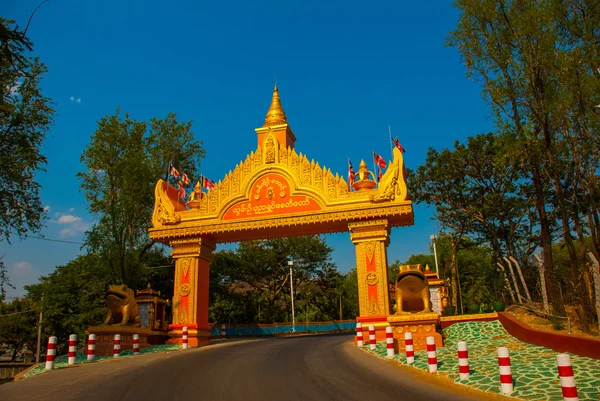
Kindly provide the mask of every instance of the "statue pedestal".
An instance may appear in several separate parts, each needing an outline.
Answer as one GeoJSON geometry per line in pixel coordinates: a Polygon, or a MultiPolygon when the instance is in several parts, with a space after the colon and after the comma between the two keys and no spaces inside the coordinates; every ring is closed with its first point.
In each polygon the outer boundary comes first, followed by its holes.
{"type": "Polygon", "coordinates": [[[435,313],[416,313],[410,314],[394,315],[388,316],[387,321],[393,329],[393,336],[397,343],[398,352],[405,352],[405,340],[404,336],[406,332],[412,332],[414,351],[426,350],[426,337],[431,336],[435,338],[436,347],[443,347],[442,336],[436,330],[439,324],[439,316],[435,313]]]}
{"type": "Polygon", "coordinates": [[[166,331],[155,331],[147,328],[143,328],[132,326],[108,325],[104,326],[90,326],[87,330],[87,334],[96,334],[96,343],[95,354],[98,356],[113,356],[114,334],[120,334],[121,338],[121,351],[129,350],[133,350],[133,335],[138,333],[140,349],[149,347],[153,345],[164,344],[169,338],[166,331]]]}

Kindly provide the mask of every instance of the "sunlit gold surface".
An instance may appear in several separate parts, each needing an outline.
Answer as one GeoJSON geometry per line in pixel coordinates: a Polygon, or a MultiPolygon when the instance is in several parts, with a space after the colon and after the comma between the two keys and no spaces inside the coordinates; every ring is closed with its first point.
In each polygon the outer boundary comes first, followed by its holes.
{"type": "Polygon", "coordinates": [[[286,124],[287,122],[286,116],[281,103],[277,86],[275,86],[273,92],[271,104],[268,110],[265,121],[263,127],[273,126],[275,125],[286,124]]]}
{"type": "Polygon", "coordinates": [[[106,296],[107,308],[107,315],[104,324],[107,325],[121,325],[119,326],[131,325],[140,326],[140,319],[139,310],[133,290],[124,285],[110,285],[106,296]]]}
{"type": "MultiPolygon", "coordinates": [[[[387,285],[387,248],[390,227],[412,225],[414,220],[412,203],[407,195],[406,176],[402,153],[394,147],[392,158],[378,188],[350,191],[344,178],[294,149],[295,137],[289,126],[279,98],[279,91],[275,88],[264,126],[256,129],[258,147],[224,176],[209,193],[192,193],[187,209],[174,195],[174,189],[160,179],[155,190],[155,206],[150,233],[151,239],[173,247],[173,257],[176,262],[172,332],[180,331],[182,324],[199,324],[197,330],[201,332],[208,316],[208,298],[203,298],[208,292],[208,265],[212,259],[215,244],[219,243],[336,232],[351,232],[351,239],[356,247],[361,316],[384,316],[390,313],[389,297],[387,285]]],[[[373,176],[363,161],[358,182],[368,183],[373,176]]],[[[330,146],[325,138],[321,143],[310,146],[330,146]]]]}

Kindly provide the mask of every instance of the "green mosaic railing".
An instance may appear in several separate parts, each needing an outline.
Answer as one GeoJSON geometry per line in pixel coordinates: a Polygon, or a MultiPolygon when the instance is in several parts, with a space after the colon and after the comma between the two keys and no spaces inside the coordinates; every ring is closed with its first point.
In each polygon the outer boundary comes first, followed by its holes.
{"type": "MultiPolygon", "coordinates": [[[[444,330],[444,347],[437,349],[438,367],[438,374],[445,375],[457,383],[473,387],[486,392],[500,393],[500,387],[497,357],[497,347],[506,346],[510,353],[514,390],[511,396],[530,400],[563,400],[558,375],[556,358],[557,352],[550,349],[525,343],[508,334],[498,321],[491,322],[473,322],[457,323],[444,330]],[[471,374],[468,380],[459,381],[457,350],[458,341],[467,341],[471,374]]],[[[573,366],[575,379],[580,400],[600,400],[600,360],[569,354],[573,366]]],[[[416,351],[413,367],[421,370],[428,371],[426,351],[416,351]]],[[[385,342],[379,342],[374,353],[384,358],[387,354],[385,342]]],[[[393,356],[400,363],[406,365],[404,353],[393,356]]],[[[364,349],[369,350],[368,344],[364,349]]]]}

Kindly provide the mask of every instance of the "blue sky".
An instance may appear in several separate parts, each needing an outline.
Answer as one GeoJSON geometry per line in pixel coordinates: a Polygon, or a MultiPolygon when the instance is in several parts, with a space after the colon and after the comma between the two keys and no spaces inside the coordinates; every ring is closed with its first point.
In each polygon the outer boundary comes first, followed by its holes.
{"type": "MultiPolygon", "coordinates": [[[[370,163],[372,149],[390,159],[388,124],[406,149],[405,164],[412,169],[424,163],[427,149],[451,147],[455,140],[492,129],[491,119],[477,83],[467,80],[456,49],[444,46],[445,38],[457,21],[458,13],[446,2],[366,2],[362,1],[316,2],[230,1],[226,2],[164,1],[94,1],[52,0],[41,7],[33,19],[28,33],[35,45],[34,52],[49,67],[43,83],[44,93],[56,102],[57,119],[41,150],[48,158],[47,172],[37,176],[43,187],[41,197],[50,217],[42,234],[51,239],[80,242],[84,231],[93,224],[75,174],[84,168],[78,160],[99,119],[119,108],[140,121],[176,112],[181,120],[193,120],[193,131],[208,151],[201,170],[216,182],[257,146],[255,128],[262,126],[270,102],[275,75],[288,120],[297,138],[296,149],[345,177],[349,156],[356,167],[362,157],[370,163]]],[[[9,296],[22,295],[23,287],[81,253],[79,244],[15,239],[12,245],[0,242],[0,250],[16,288],[9,296]]],[[[428,208],[415,206],[415,227],[393,229],[387,257],[391,261],[428,251],[429,235],[439,229],[428,208]]],[[[347,234],[328,235],[334,258],[342,272],[354,267],[355,251],[347,234]]],[[[40,0],[3,0],[0,14],[24,26],[40,0]]]]}

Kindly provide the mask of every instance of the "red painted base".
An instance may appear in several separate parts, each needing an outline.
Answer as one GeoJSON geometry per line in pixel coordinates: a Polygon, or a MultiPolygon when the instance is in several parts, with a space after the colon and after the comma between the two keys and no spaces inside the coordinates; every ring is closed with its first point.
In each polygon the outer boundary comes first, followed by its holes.
{"type": "MultiPolygon", "coordinates": [[[[194,329],[190,329],[190,325],[184,325],[188,327],[188,347],[198,347],[208,345],[212,343],[210,337],[211,335],[209,331],[198,330],[194,329]]],[[[182,330],[173,330],[169,331],[169,335],[170,339],[165,343],[170,344],[182,344],[182,330]]],[[[170,328],[175,325],[169,325],[170,328]]]]}

